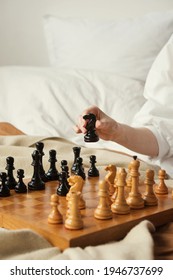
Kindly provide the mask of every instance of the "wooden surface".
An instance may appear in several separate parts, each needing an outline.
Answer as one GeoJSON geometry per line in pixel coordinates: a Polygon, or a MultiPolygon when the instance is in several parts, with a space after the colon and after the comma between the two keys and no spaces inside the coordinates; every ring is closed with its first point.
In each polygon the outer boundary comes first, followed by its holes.
{"type": "Polygon", "coordinates": [[[23,135],[24,133],[20,130],[15,127],[11,124],[6,122],[0,122],[0,135],[4,136],[13,135],[23,135]]]}
{"type": "MultiPolygon", "coordinates": [[[[121,215],[113,214],[113,218],[109,220],[99,220],[93,217],[94,211],[98,204],[98,186],[99,178],[93,178],[91,179],[86,179],[83,191],[83,196],[86,202],[86,209],[81,210],[82,217],[84,224],[84,228],[80,230],[69,230],[64,227],[64,224],[60,224],[52,225],[47,222],[48,216],[51,210],[50,200],[51,194],[55,193],[58,185],[57,181],[46,183],[46,189],[41,191],[30,191],[26,194],[18,194],[13,190],[11,190],[11,196],[6,198],[0,198],[0,226],[9,229],[15,229],[30,228],[42,235],[55,246],[57,246],[62,249],[77,246],[84,247],[90,245],[98,245],[109,241],[118,240],[124,237],[130,229],[143,220],[146,219],[150,220],[156,227],[167,223],[173,221],[173,202],[170,189],[168,195],[157,196],[158,198],[158,206],[149,206],[139,210],[131,210],[129,215],[121,215]]],[[[60,204],[59,209],[63,216],[64,221],[66,210],[66,201],[65,197],[60,197],[60,204]]],[[[144,192],[144,187],[140,185],[140,191],[144,192]]],[[[102,172],[102,179],[106,173],[102,172]]]]}

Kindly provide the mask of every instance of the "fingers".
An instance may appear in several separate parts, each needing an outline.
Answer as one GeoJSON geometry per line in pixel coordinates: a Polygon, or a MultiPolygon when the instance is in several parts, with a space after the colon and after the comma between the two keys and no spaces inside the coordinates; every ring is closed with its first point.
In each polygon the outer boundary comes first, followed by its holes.
{"type": "Polygon", "coordinates": [[[77,134],[82,133],[84,133],[85,134],[87,130],[83,127],[81,128],[77,125],[76,124],[73,128],[73,129],[77,134]]]}
{"type": "Polygon", "coordinates": [[[87,130],[86,130],[85,126],[86,128],[87,121],[84,120],[82,115],[79,116],[78,124],[73,127],[74,131],[77,133],[84,133],[85,134],[87,130]]]}
{"type": "Polygon", "coordinates": [[[83,133],[85,134],[87,132],[86,127],[88,121],[86,120],[84,120],[83,116],[88,114],[91,113],[95,114],[97,119],[96,124],[96,129],[97,127],[99,128],[101,123],[100,122],[99,120],[98,120],[100,116],[99,117],[101,110],[96,106],[92,106],[83,111],[82,115],[79,116],[78,120],[78,124],[73,127],[74,131],[77,133],[83,133]]]}

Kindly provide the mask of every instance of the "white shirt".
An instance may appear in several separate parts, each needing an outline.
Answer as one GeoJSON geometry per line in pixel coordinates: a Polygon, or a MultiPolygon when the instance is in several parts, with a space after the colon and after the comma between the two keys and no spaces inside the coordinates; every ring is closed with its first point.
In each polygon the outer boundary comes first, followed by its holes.
{"type": "Polygon", "coordinates": [[[148,75],[145,86],[144,92],[144,96],[147,100],[143,107],[141,109],[135,116],[133,122],[133,126],[138,127],[144,126],[148,128],[153,132],[156,137],[158,141],[159,149],[159,154],[157,158],[148,158],[148,161],[159,166],[163,169],[165,169],[168,174],[173,178],[173,34],[168,42],[163,48],[157,57],[152,66],[148,75]]]}

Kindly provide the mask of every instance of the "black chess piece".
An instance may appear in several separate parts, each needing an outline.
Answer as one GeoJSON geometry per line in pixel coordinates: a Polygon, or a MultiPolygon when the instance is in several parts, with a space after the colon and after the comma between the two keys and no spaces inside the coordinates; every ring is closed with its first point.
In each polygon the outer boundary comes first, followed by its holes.
{"type": "Polygon", "coordinates": [[[14,177],[13,172],[14,168],[15,170],[14,165],[14,158],[10,156],[6,158],[6,162],[7,164],[5,169],[7,170],[7,175],[6,184],[8,185],[9,189],[14,189],[17,184],[17,182],[14,177]]]}
{"type": "Polygon", "coordinates": [[[95,142],[99,141],[99,138],[97,134],[96,133],[95,125],[96,121],[96,116],[94,114],[90,113],[88,114],[83,116],[83,119],[88,120],[86,127],[87,131],[85,135],[84,136],[84,141],[87,142],[95,142]]]}
{"type": "Polygon", "coordinates": [[[33,175],[31,180],[28,184],[28,189],[31,190],[41,190],[45,189],[45,184],[42,180],[40,174],[40,156],[38,150],[34,150],[34,152],[32,154],[33,161],[31,165],[35,168],[34,169],[33,175]]]}
{"type": "Polygon", "coordinates": [[[76,161],[79,156],[80,158],[81,147],[73,147],[74,159],[71,169],[71,172],[74,173],[76,169],[76,161]]]}
{"type": "Polygon", "coordinates": [[[67,173],[64,171],[62,171],[59,175],[59,181],[60,183],[57,189],[57,194],[60,196],[66,196],[69,191],[70,187],[67,180],[67,173]]]}
{"type": "Polygon", "coordinates": [[[53,149],[49,151],[49,160],[48,160],[50,163],[50,167],[47,173],[46,172],[46,177],[47,177],[49,181],[59,180],[59,173],[56,167],[56,161],[57,163],[56,154],[56,150],[53,150],[53,149]]]}
{"type": "Polygon", "coordinates": [[[10,196],[10,190],[7,184],[6,185],[7,175],[5,172],[1,172],[0,175],[0,197],[6,197],[10,196]]]}
{"type": "Polygon", "coordinates": [[[44,153],[43,151],[44,147],[44,143],[42,142],[37,142],[36,145],[36,149],[39,153],[40,159],[40,172],[39,170],[41,178],[43,182],[47,182],[48,180],[47,176],[46,175],[45,171],[43,167],[43,159],[44,153]]]}
{"type": "Polygon", "coordinates": [[[96,163],[96,156],[95,155],[91,155],[90,157],[90,161],[91,165],[88,171],[88,177],[98,177],[99,175],[99,171],[96,167],[95,165],[96,163]]]}
{"type": "Polygon", "coordinates": [[[76,161],[76,169],[74,173],[76,175],[78,175],[81,176],[85,181],[86,177],[83,165],[83,159],[80,157],[78,157],[76,161]]]}
{"type": "Polygon", "coordinates": [[[18,169],[17,172],[18,183],[17,184],[15,187],[16,194],[17,193],[26,193],[27,191],[27,187],[24,182],[23,179],[25,177],[24,174],[24,170],[22,169],[18,169]]]}
{"type": "Polygon", "coordinates": [[[62,160],[61,163],[61,168],[63,172],[64,170],[67,174],[67,178],[70,177],[69,173],[69,169],[68,164],[66,160],[62,160]]]}

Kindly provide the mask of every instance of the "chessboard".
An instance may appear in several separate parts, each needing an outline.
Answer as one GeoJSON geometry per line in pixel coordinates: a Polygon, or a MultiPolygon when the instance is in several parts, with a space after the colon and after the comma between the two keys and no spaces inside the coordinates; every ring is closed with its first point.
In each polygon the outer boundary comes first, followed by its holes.
{"type": "MultiPolygon", "coordinates": [[[[0,197],[0,226],[7,229],[24,229],[28,228],[33,230],[44,237],[53,245],[58,247],[62,250],[69,247],[79,246],[83,248],[89,245],[96,245],[108,242],[122,239],[133,227],[143,220],[147,219],[153,223],[156,227],[173,221],[173,205],[172,192],[169,188],[167,194],[158,195],[158,205],[154,206],[146,206],[141,209],[131,209],[129,214],[123,215],[113,213],[111,219],[98,219],[94,217],[94,213],[99,201],[99,182],[104,179],[107,172],[102,168],[98,177],[86,177],[82,192],[86,205],[85,209],[80,210],[82,221],[83,219],[83,228],[75,230],[73,229],[67,229],[64,225],[64,221],[66,217],[67,205],[67,201],[65,196],[59,196],[59,210],[63,217],[63,222],[59,224],[54,224],[48,223],[48,219],[51,209],[50,201],[52,194],[56,193],[59,182],[57,180],[45,183],[45,189],[35,191],[29,190],[25,193],[16,193],[15,190],[11,190],[11,195],[7,197],[0,197]]],[[[141,193],[145,192],[145,186],[143,182],[140,182],[139,187],[141,193]]],[[[28,182],[26,179],[25,181],[26,185],[28,182]]]]}

